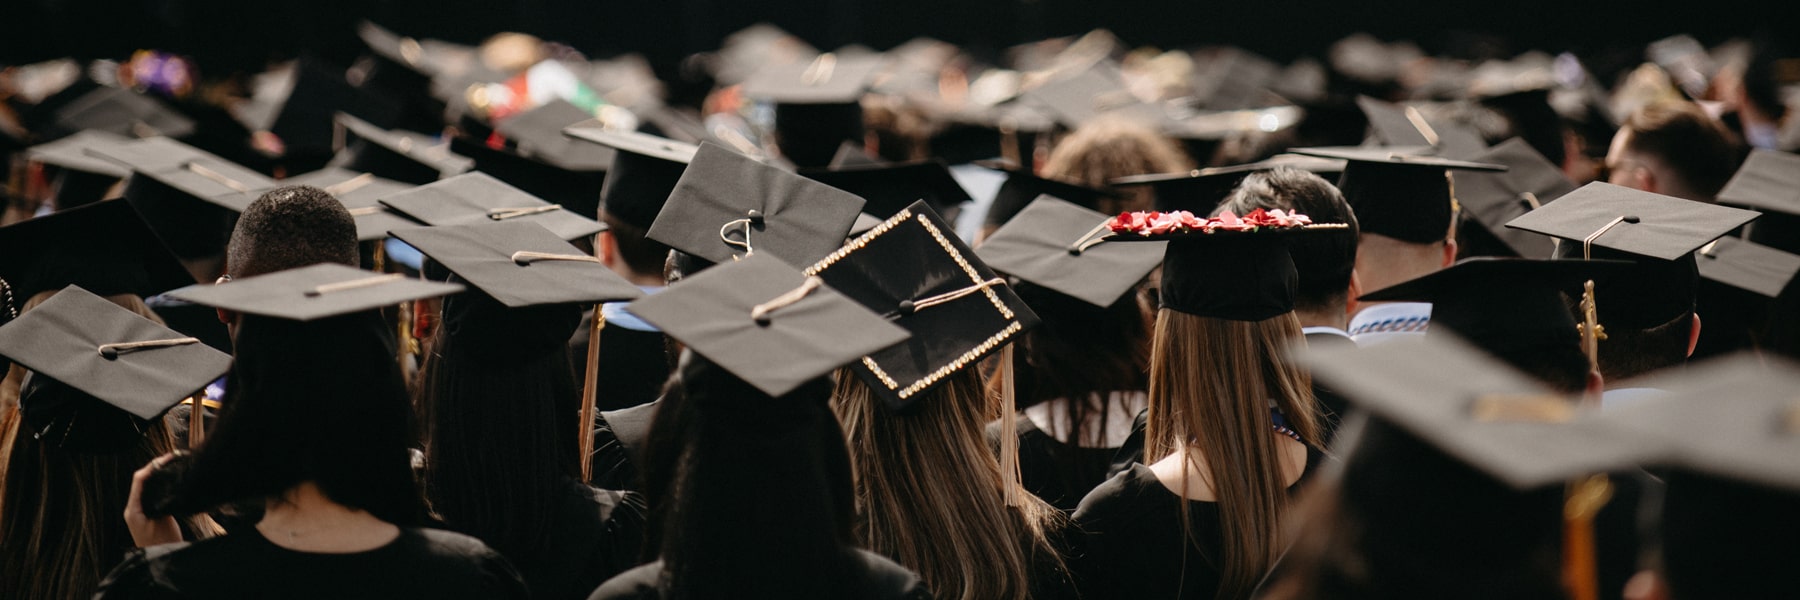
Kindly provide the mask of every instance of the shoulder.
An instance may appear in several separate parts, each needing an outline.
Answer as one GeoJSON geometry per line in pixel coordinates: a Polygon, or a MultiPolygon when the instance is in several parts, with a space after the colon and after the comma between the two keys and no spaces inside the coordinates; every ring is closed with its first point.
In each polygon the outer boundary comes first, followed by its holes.
{"type": "Polygon", "coordinates": [[[883,600],[914,600],[931,598],[930,593],[915,573],[885,557],[863,549],[857,549],[856,553],[866,570],[868,592],[864,597],[883,600]]]}
{"type": "Polygon", "coordinates": [[[1169,495],[1148,467],[1142,464],[1133,464],[1127,469],[1099,485],[1082,500],[1072,517],[1077,521],[1083,522],[1130,514],[1140,507],[1145,499],[1155,497],[1155,492],[1162,491],[1164,495],[1169,495]]]}
{"type": "Polygon", "coordinates": [[[663,563],[658,561],[630,569],[606,581],[589,596],[587,600],[616,600],[661,598],[660,585],[663,563]]]}
{"type": "Polygon", "coordinates": [[[592,517],[604,522],[621,521],[644,521],[647,510],[646,501],[637,492],[603,489],[571,480],[562,501],[565,509],[575,514],[565,515],[576,518],[592,517]]]}
{"type": "Polygon", "coordinates": [[[167,573],[172,555],[193,546],[188,543],[174,543],[133,550],[109,573],[100,582],[95,599],[152,598],[164,597],[176,592],[177,588],[167,573]]]}
{"type": "Polygon", "coordinates": [[[647,439],[659,402],[652,402],[619,410],[602,412],[601,415],[611,433],[623,446],[634,451],[641,448],[647,439]]]}
{"type": "Polygon", "coordinates": [[[525,590],[522,577],[506,559],[478,539],[467,535],[443,530],[424,528],[403,528],[396,546],[409,562],[419,567],[415,575],[431,578],[442,584],[459,581],[473,584],[490,597],[524,598],[525,590]]]}

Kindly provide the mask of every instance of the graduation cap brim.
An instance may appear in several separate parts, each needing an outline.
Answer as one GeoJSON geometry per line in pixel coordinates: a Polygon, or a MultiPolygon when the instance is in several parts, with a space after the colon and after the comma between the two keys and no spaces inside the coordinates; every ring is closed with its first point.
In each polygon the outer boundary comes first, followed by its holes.
{"type": "Polygon", "coordinates": [[[1800,215],[1800,155],[1764,149],[1757,149],[1752,151],[1743,164],[1716,196],[1720,203],[1757,209],[1791,215],[1800,215]]]}
{"type": "Polygon", "coordinates": [[[1662,443],[1667,449],[1658,464],[1793,492],[1800,492],[1800,433],[1795,424],[1800,421],[1800,404],[1795,401],[1793,390],[1800,389],[1800,366],[1783,358],[1752,355],[1743,353],[1692,365],[1675,375],[1652,376],[1633,384],[1667,391],[1666,397],[1620,407],[1606,413],[1607,420],[1646,438],[1646,443],[1662,443]]]}
{"type": "Polygon", "coordinates": [[[1155,196],[1154,206],[1157,210],[1167,212],[1183,210],[1200,215],[1209,214],[1231,194],[1242,180],[1252,173],[1284,167],[1302,170],[1322,175],[1334,175],[1342,172],[1347,161],[1289,154],[1284,154],[1262,161],[1245,164],[1192,170],[1184,172],[1139,175],[1123,177],[1111,180],[1110,184],[1116,187],[1151,186],[1155,196]]]}
{"type": "Polygon", "coordinates": [[[150,420],[225,373],[231,366],[231,356],[197,341],[151,347],[119,349],[109,345],[181,339],[188,337],[114,304],[79,287],[70,286],[0,329],[0,353],[18,364],[103,401],[142,420],[150,420]],[[112,348],[110,358],[102,348],[112,348]]]}
{"type": "Polygon", "coordinates": [[[71,133],[84,130],[96,129],[127,137],[149,137],[162,136],[184,138],[196,133],[196,124],[194,120],[151,97],[121,88],[101,87],[84,94],[55,111],[53,118],[58,130],[71,133]]]}
{"type": "Polygon", "coordinates": [[[642,291],[599,262],[537,224],[526,222],[493,222],[473,225],[395,229],[393,236],[410,245],[454,273],[465,282],[510,308],[565,303],[590,303],[633,300],[643,296],[642,291]]]}
{"type": "Polygon", "coordinates": [[[1351,163],[1372,163],[1445,169],[1461,171],[1478,171],[1501,172],[1508,170],[1505,165],[1453,159],[1422,154],[1431,150],[1418,147],[1316,147],[1289,149],[1291,153],[1322,158],[1345,160],[1351,163]]]}
{"type": "Polygon", "coordinates": [[[1045,195],[1051,196],[1091,210],[1098,209],[1101,198],[1117,198],[1118,194],[1110,190],[1094,188],[1041,177],[1018,165],[1005,161],[984,160],[973,163],[981,167],[1003,172],[1008,176],[1000,187],[984,219],[987,224],[996,225],[1007,222],[1039,197],[1045,195]]]}
{"type": "Polygon", "coordinates": [[[416,186],[335,167],[328,167],[317,171],[292,177],[281,182],[286,185],[307,185],[319,188],[336,197],[350,212],[356,223],[358,241],[363,242],[387,238],[389,230],[415,226],[421,224],[379,203],[381,198],[410,189],[416,186]]]}
{"type": "Polygon", "coordinates": [[[520,155],[510,150],[498,149],[464,138],[455,138],[452,142],[452,151],[473,159],[475,169],[543,200],[563,206],[575,214],[591,219],[596,217],[606,174],[604,171],[584,171],[570,170],[520,155]]]}
{"type": "Polygon", "coordinates": [[[473,161],[467,157],[451,153],[447,142],[440,142],[416,133],[386,130],[345,113],[338,113],[334,119],[344,132],[342,153],[331,163],[336,166],[358,171],[374,173],[382,177],[417,185],[421,185],[466,172],[473,168],[473,161]]]}
{"type": "Polygon", "coordinates": [[[1595,246],[1668,261],[1680,258],[1756,218],[1758,212],[1702,203],[1595,181],[1565,195],[1556,201],[1512,220],[1505,226],[1568,240],[1578,244],[1604,229],[1591,243],[1595,246]]]}
{"type": "Polygon", "coordinates": [[[8,258],[0,264],[0,276],[9,284],[17,302],[22,304],[35,294],[75,284],[101,295],[128,294],[148,296],[195,283],[193,278],[128,202],[114,200],[102,202],[33,219],[0,228],[0,255],[8,258]]]}
{"type": "Polygon", "coordinates": [[[131,169],[135,185],[144,180],[151,180],[170,193],[203,201],[240,213],[262,194],[279,186],[277,182],[260,173],[189,145],[166,137],[158,137],[87,148],[87,153],[131,169]]]}
{"type": "Polygon", "coordinates": [[[1576,261],[1562,260],[1478,257],[1464,260],[1445,268],[1389,287],[1363,294],[1358,299],[1366,302],[1391,301],[1438,302],[1457,295],[1485,296],[1510,286],[1525,286],[1556,291],[1577,288],[1585,281],[1616,276],[1631,265],[1630,261],[1606,260],[1576,261]]]}
{"type": "Polygon", "coordinates": [[[856,56],[827,53],[810,60],[764,67],[744,82],[741,93],[746,97],[770,101],[782,105],[824,105],[857,103],[867,89],[870,80],[884,62],[879,56],[856,56]]]}
{"type": "Polygon", "coordinates": [[[995,270],[1100,307],[1110,306],[1162,263],[1166,244],[1116,244],[1102,242],[1080,250],[1079,245],[1109,218],[1105,215],[1050,196],[1040,196],[984,241],[977,251],[982,260],[995,270]]]}
{"type": "Polygon", "coordinates": [[[906,340],[908,333],[829,287],[821,284],[795,302],[769,311],[764,322],[752,318],[754,309],[803,287],[808,277],[775,257],[758,254],[687,277],[667,290],[632,303],[627,310],[662,329],[666,334],[771,396],[780,396],[843,365],[906,340]]]}
{"type": "Polygon", "coordinates": [[[954,231],[924,203],[919,201],[805,270],[822,278],[828,285],[907,330],[913,337],[907,342],[867,356],[852,366],[859,376],[891,409],[904,410],[922,393],[942,382],[944,378],[981,360],[1039,323],[1037,315],[1004,283],[994,283],[998,276],[955,236],[954,231]],[[913,302],[967,292],[943,304],[915,309],[913,302]]]}
{"type": "Polygon", "coordinates": [[[614,151],[603,145],[598,146],[568,137],[562,132],[572,127],[580,130],[579,124],[595,120],[594,115],[566,101],[557,99],[506,119],[496,125],[496,131],[512,142],[520,155],[564,170],[579,172],[604,172],[613,161],[614,151]]]}
{"type": "Polygon", "coordinates": [[[916,201],[923,200],[940,212],[969,201],[971,197],[956,180],[946,164],[936,159],[906,163],[870,165],[837,169],[800,169],[800,175],[861,197],[867,202],[863,210],[875,216],[884,218],[897,213],[916,201]]]}
{"type": "Polygon", "coordinates": [[[725,241],[744,242],[746,223],[749,228],[748,246],[757,253],[766,252],[796,265],[813,263],[836,251],[865,204],[862,198],[819,182],[756,161],[748,157],[709,143],[701,146],[648,231],[648,238],[717,264],[748,253],[744,246],[725,241]],[[755,210],[760,218],[749,216],[755,210]]]}
{"type": "Polygon", "coordinates": [[[1800,271],[1800,256],[1758,244],[1731,237],[1721,237],[1696,253],[1696,263],[1700,277],[1758,294],[1768,298],[1778,298],[1800,271]]]}
{"type": "Polygon", "coordinates": [[[545,201],[484,173],[474,171],[390,195],[380,200],[382,204],[402,214],[432,226],[461,225],[513,220],[537,223],[563,239],[570,240],[588,236],[606,229],[602,224],[545,201]]]}
{"type": "Polygon", "coordinates": [[[382,274],[333,263],[323,263],[212,285],[196,285],[169,292],[170,296],[187,302],[248,314],[302,322],[399,304],[403,302],[452,294],[464,289],[462,285],[431,282],[406,278],[399,274],[382,274]]]}
{"type": "Polygon", "coordinates": [[[87,149],[129,143],[129,138],[98,130],[88,130],[51,142],[30,147],[25,154],[32,161],[65,169],[120,179],[130,175],[131,169],[114,162],[88,154],[87,149]]]}

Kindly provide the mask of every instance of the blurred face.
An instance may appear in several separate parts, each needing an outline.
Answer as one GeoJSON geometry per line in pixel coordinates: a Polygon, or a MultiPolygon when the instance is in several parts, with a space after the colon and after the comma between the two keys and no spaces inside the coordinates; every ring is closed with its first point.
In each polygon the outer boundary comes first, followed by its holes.
{"type": "Polygon", "coordinates": [[[1654,180],[1642,159],[1628,149],[1632,133],[1628,128],[1621,128],[1615,135],[1610,145],[1605,161],[1608,183],[1650,192],[1656,192],[1654,180]]]}

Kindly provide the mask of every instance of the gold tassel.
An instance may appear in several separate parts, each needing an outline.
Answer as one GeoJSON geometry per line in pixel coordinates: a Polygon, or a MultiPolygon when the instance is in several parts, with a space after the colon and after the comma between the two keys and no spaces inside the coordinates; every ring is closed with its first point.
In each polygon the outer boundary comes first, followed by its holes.
{"type": "Polygon", "coordinates": [[[188,438],[188,446],[190,450],[197,449],[204,440],[205,435],[204,428],[204,392],[193,395],[190,400],[191,406],[189,419],[188,438]]]}
{"type": "Polygon", "coordinates": [[[591,468],[594,448],[596,429],[597,374],[601,332],[605,323],[605,319],[601,304],[595,304],[586,354],[582,396],[582,405],[580,410],[579,467],[583,483],[589,483],[592,479],[591,468]]]}
{"type": "Polygon", "coordinates": [[[1563,582],[1570,600],[1597,600],[1599,596],[1594,520],[1597,514],[1611,498],[1613,487],[1605,474],[1599,474],[1569,483],[1566,489],[1564,511],[1563,582]]]}
{"type": "Polygon", "coordinates": [[[1003,477],[1004,497],[1008,506],[1019,507],[1024,506],[1025,500],[1021,482],[1018,442],[1016,427],[1017,413],[1013,355],[1014,345],[1008,344],[1001,352],[1001,385],[1002,405],[1000,445],[1000,465],[1003,477]]]}

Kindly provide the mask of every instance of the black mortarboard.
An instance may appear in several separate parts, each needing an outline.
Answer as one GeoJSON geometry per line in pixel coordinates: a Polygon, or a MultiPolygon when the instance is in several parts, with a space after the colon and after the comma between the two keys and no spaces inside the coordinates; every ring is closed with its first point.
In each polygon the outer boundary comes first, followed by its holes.
{"type": "Polygon", "coordinates": [[[1362,232],[1382,235],[1411,243],[1431,243],[1445,240],[1449,233],[1454,213],[1453,185],[1449,174],[1450,170],[1504,171],[1506,166],[1412,155],[1391,148],[1333,149],[1294,149],[1297,153],[1349,161],[1337,185],[1356,213],[1362,232]]]}
{"type": "Polygon", "coordinates": [[[1117,244],[1105,242],[1107,215],[1049,196],[1041,196],[1000,227],[982,243],[976,253],[995,270],[1103,308],[1111,305],[1131,289],[1162,262],[1166,243],[1117,244]]]}
{"type": "Polygon", "coordinates": [[[497,132],[512,142],[520,155],[569,171],[584,172],[604,172],[614,160],[614,152],[608,148],[572,139],[563,133],[566,128],[595,119],[594,114],[561,99],[554,100],[501,121],[496,127],[497,132]]]}
{"type": "MultiPolygon", "coordinates": [[[[1512,138],[1490,149],[1472,160],[1507,166],[1505,173],[1470,172],[1457,177],[1455,195],[1468,224],[1478,227],[1484,235],[1503,245],[1499,250],[1510,251],[1511,255],[1527,258],[1548,258],[1552,256],[1555,244],[1552,238],[1504,226],[1510,221],[1574,190],[1575,186],[1564,177],[1561,170],[1520,138],[1512,138]]],[[[1459,238],[1459,244],[1467,245],[1474,240],[1459,238]]],[[[1468,233],[1473,228],[1465,227],[1460,230],[1468,233]]]]}
{"type": "MultiPolygon", "coordinates": [[[[1480,257],[1463,260],[1447,268],[1361,296],[1361,301],[1404,301],[1432,303],[1430,335],[1450,331],[1489,352],[1502,355],[1515,355],[1518,350],[1558,346],[1575,347],[1581,340],[1565,291],[1579,289],[1584,281],[1609,278],[1623,272],[1631,263],[1610,260],[1576,261],[1480,257]]],[[[1610,304],[1599,307],[1603,316],[1610,304]]]]}
{"type": "MultiPolygon", "coordinates": [[[[1163,261],[1159,295],[1162,307],[1197,316],[1240,321],[1261,321],[1292,311],[1297,293],[1298,275],[1290,255],[1287,237],[1315,232],[1344,230],[1348,225],[1324,223],[1307,226],[1291,219],[1287,225],[1271,225],[1242,230],[1196,228],[1157,234],[1129,231],[1115,231],[1107,240],[1120,242],[1169,241],[1163,261]]],[[[1121,219],[1144,219],[1155,213],[1130,213],[1108,222],[1113,227],[1121,219]]],[[[1259,219],[1274,214],[1257,209],[1244,218],[1259,219]]],[[[1185,216],[1201,223],[1208,222],[1207,217],[1185,216]]],[[[1233,214],[1229,219],[1220,218],[1221,222],[1240,220],[1233,214]]],[[[1157,215],[1166,219],[1176,215],[1157,215]]]]}
{"type": "Polygon", "coordinates": [[[391,123],[400,115],[401,105],[377,93],[352,86],[343,71],[309,58],[302,58],[295,63],[291,90],[265,125],[251,124],[252,129],[265,129],[279,138],[288,154],[328,155],[335,150],[336,128],[333,115],[343,112],[372,123],[391,123]]]}
{"type": "Polygon", "coordinates": [[[88,149],[90,153],[131,168],[134,174],[128,181],[124,196],[177,257],[195,258],[215,255],[223,251],[236,217],[262,194],[278,186],[276,182],[258,173],[172,139],[159,137],[88,149]]]}
{"type": "Polygon", "coordinates": [[[1223,202],[1243,179],[1251,173],[1285,167],[1303,170],[1326,176],[1335,176],[1343,171],[1346,161],[1297,155],[1282,154],[1263,161],[1239,165],[1199,169],[1178,173],[1138,175],[1119,178],[1109,182],[1116,187],[1147,185],[1153,187],[1156,210],[1167,212],[1183,210],[1199,215],[1209,214],[1223,202]]]}
{"type": "Polygon", "coordinates": [[[4,281],[17,305],[0,308],[0,317],[17,308],[37,294],[75,284],[100,295],[132,294],[146,297],[195,282],[127,201],[106,201],[0,227],[0,255],[7,259],[0,263],[0,281],[4,281]]]}
{"type": "Polygon", "coordinates": [[[438,227],[419,227],[393,230],[393,235],[441,265],[465,282],[510,308],[550,304],[591,303],[632,300],[641,296],[642,292],[590,255],[585,254],[538,224],[514,221],[438,227]]]}
{"type": "Polygon", "coordinates": [[[1770,298],[1777,298],[1800,271],[1800,256],[1758,244],[1731,237],[1722,237],[1703,247],[1695,256],[1699,276],[1704,279],[1725,284],[1770,298]]]}
{"type": "Polygon", "coordinates": [[[282,180],[283,185],[306,185],[318,188],[337,198],[349,211],[356,223],[358,241],[368,241],[386,238],[392,229],[414,226],[419,223],[380,204],[381,199],[416,186],[377,177],[369,173],[360,173],[336,167],[327,167],[320,170],[282,180]]]}
{"type": "Polygon", "coordinates": [[[873,156],[865,151],[862,143],[846,140],[841,144],[828,165],[828,169],[834,170],[850,168],[869,167],[887,164],[889,162],[873,156]]]}
{"type": "Polygon", "coordinates": [[[322,263],[304,267],[265,274],[214,285],[196,285],[169,292],[169,296],[188,302],[253,315],[303,322],[394,305],[404,302],[460,292],[464,286],[410,279],[400,273],[384,274],[333,263],[322,263]]]}
{"type": "Polygon", "coordinates": [[[823,258],[839,247],[865,203],[855,195],[757,161],[710,143],[702,144],[646,236],[688,254],[716,263],[756,251],[765,251],[794,265],[810,264],[823,258]]]}
{"type": "Polygon", "coordinates": [[[808,276],[774,257],[759,254],[684,278],[667,290],[632,303],[626,309],[654,325],[692,350],[772,396],[779,396],[838,367],[906,340],[910,334],[822,283],[819,278],[808,276]]]}
{"type": "Polygon", "coordinates": [[[698,146],[637,132],[617,132],[588,127],[576,127],[563,130],[566,135],[615,149],[614,157],[601,191],[601,210],[625,223],[647,231],[652,225],[698,150],[698,146]]]}
{"type": "Polygon", "coordinates": [[[1090,210],[1098,210],[1101,198],[1117,196],[1114,192],[1064,182],[1037,176],[1029,171],[1011,164],[997,161],[978,161],[977,165],[1007,172],[1007,179],[1000,187],[988,209],[984,223],[997,226],[1010,220],[1041,196],[1048,195],[1090,210]]]}
{"type": "Polygon", "coordinates": [[[57,168],[54,181],[53,200],[58,211],[102,200],[111,187],[130,174],[130,169],[88,153],[87,149],[118,145],[130,142],[128,138],[98,130],[88,130],[51,142],[31,147],[26,152],[27,159],[57,168]]]}
{"type": "Polygon", "coordinates": [[[380,200],[382,204],[400,213],[429,225],[462,225],[498,221],[519,220],[540,224],[566,241],[586,237],[603,230],[603,225],[531,195],[484,173],[474,171],[386,196],[380,200]]]}
{"type": "Polygon", "coordinates": [[[1426,119],[1417,108],[1387,102],[1360,95],[1355,102],[1367,117],[1376,139],[1384,146],[1430,146],[1434,155],[1457,160],[1474,160],[1474,156],[1488,149],[1479,132],[1460,124],[1426,119]]]}
{"type": "Polygon", "coordinates": [[[881,219],[899,212],[916,201],[923,200],[941,214],[953,214],[960,205],[971,200],[970,196],[953,177],[947,165],[941,161],[933,159],[903,163],[885,164],[837,169],[801,169],[799,173],[808,178],[856,195],[866,200],[864,211],[881,219]]]}
{"type": "Polygon", "coordinates": [[[465,172],[473,168],[473,160],[449,151],[448,142],[440,143],[427,136],[405,131],[385,130],[355,117],[340,113],[335,117],[345,134],[343,150],[333,164],[347,169],[375,174],[380,177],[417,185],[422,185],[465,172]]]}
{"type": "Polygon", "coordinates": [[[20,411],[30,434],[47,443],[75,451],[104,451],[127,447],[142,436],[150,421],[229,370],[232,357],[73,285],[0,328],[0,354],[35,372],[21,392],[20,411]],[[62,384],[48,388],[38,378],[44,378],[62,384]]]}
{"type": "Polygon", "coordinates": [[[55,126],[48,137],[57,138],[80,131],[93,129],[127,137],[149,137],[164,136],[180,138],[194,134],[196,127],[194,121],[151,97],[121,88],[101,87],[81,96],[58,109],[53,116],[55,126]]]}
{"type": "Polygon", "coordinates": [[[866,384],[896,410],[909,406],[912,397],[935,386],[946,376],[972,365],[1039,323],[1039,319],[995,272],[986,266],[924,202],[919,201],[805,270],[822,278],[830,286],[906,329],[913,336],[907,343],[871,354],[853,367],[866,384]]]}
{"type": "Polygon", "coordinates": [[[1800,215],[1800,155],[1770,150],[1757,149],[1752,151],[1743,164],[1716,196],[1720,203],[1791,215],[1800,215]]]}
{"type": "Polygon", "coordinates": [[[860,100],[871,78],[883,63],[878,56],[854,57],[825,53],[810,61],[766,67],[744,83],[743,96],[775,102],[775,137],[783,156],[802,167],[822,167],[827,165],[842,142],[863,140],[863,118],[860,100]]]}
{"type": "Polygon", "coordinates": [[[606,174],[603,170],[575,171],[523,156],[511,150],[499,149],[469,138],[458,137],[451,140],[451,152],[471,158],[476,170],[541,199],[561,206],[570,212],[591,219],[596,219],[600,196],[606,174]]]}

